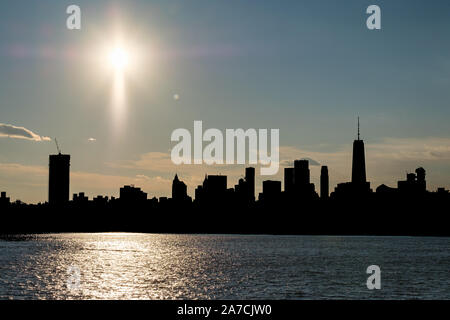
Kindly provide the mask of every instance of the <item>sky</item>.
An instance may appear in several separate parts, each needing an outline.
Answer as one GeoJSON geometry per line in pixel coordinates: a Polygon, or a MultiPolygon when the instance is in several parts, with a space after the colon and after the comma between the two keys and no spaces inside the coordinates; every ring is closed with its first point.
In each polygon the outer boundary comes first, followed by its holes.
{"type": "MultiPolygon", "coordinates": [[[[99,194],[117,196],[121,185],[132,184],[142,187],[150,196],[170,196],[171,182],[175,173],[186,182],[191,195],[206,173],[229,174],[228,187],[233,187],[244,173],[244,166],[173,165],[170,160],[171,132],[179,127],[193,130],[194,120],[202,120],[204,128],[276,128],[280,130],[280,164],[289,164],[293,159],[308,158],[315,160],[311,168],[311,177],[318,191],[320,164],[329,166],[331,187],[351,179],[351,145],[356,136],[356,118],[361,118],[361,137],[366,143],[367,176],[374,188],[381,184],[393,186],[420,165],[427,170],[428,188],[450,187],[450,89],[450,1],[379,1],[375,0],[267,1],[232,0],[152,1],[93,1],[3,0],[0,6],[0,188],[12,198],[34,203],[48,200],[48,155],[57,152],[53,138],[57,138],[64,153],[71,154],[71,193],[84,192],[91,197],[99,194]],[[118,41],[130,55],[130,61],[120,80],[109,64],[109,53],[118,41]],[[66,7],[76,3],[81,9],[81,30],[68,30],[66,7]],[[368,30],[366,8],[374,3],[381,8],[381,30],[368,30]]],[[[278,175],[269,179],[282,179],[282,166],[278,175]]],[[[262,177],[257,178],[257,192],[260,187],[262,177]]]]}

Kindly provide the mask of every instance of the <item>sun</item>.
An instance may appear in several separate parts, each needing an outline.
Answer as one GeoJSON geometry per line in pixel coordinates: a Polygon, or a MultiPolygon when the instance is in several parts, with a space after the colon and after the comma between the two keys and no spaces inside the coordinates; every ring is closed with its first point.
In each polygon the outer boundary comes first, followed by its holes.
{"type": "Polygon", "coordinates": [[[109,54],[109,60],[113,68],[117,71],[123,71],[129,63],[129,56],[127,52],[127,51],[122,48],[116,48],[112,50],[111,50],[109,54]]]}

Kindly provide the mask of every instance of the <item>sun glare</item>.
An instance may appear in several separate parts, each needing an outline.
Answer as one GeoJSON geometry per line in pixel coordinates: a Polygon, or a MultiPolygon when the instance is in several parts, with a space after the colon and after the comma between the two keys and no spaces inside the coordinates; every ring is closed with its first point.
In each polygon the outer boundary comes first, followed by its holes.
{"type": "Polygon", "coordinates": [[[129,62],[129,57],[127,53],[124,49],[120,48],[115,48],[117,49],[112,50],[109,55],[109,59],[111,64],[116,71],[123,71],[128,64],[129,62]]]}

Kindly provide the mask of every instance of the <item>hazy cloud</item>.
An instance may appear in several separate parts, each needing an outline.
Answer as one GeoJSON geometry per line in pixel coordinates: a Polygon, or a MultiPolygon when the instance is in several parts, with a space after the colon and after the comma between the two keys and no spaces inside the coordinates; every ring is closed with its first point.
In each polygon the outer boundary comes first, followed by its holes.
{"type": "MultiPolygon", "coordinates": [[[[133,184],[140,187],[152,197],[170,196],[170,190],[172,182],[172,178],[166,178],[159,176],[154,176],[138,175],[132,176],[97,173],[78,171],[71,171],[70,176],[70,187],[71,193],[85,192],[91,198],[98,195],[118,196],[120,187],[133,184]]],[[[14,163],[0,163],[0,186],[4,187],[8,194],[14,199],[19,199],[26,202],[34,202],[34,203],[46,201],[48,196],[48,166],[30,165],[26,165],[14,163]]]]}
{"type": "MultiPolygon", "coordinates": [[[[430,190],[440,186],[448,187],[450,179],[450,138],[399,139],[388,138],[378,142],[365,144],[366,149],[367,175],[374,188],[381,184],[387,184],[395,186],[397,181],[405,179],[405,171],[413,171],[418,167],[423,166],[427,171],[430,190]]],[[[171,160],[170,153],[156,152],[151,152],[140,155],[136,160],[121,161],[107,164],[112,168],[138,171],[134,174],[147,174],[151,176],[165,176],[168,180],[176,173],[181,174],[183,180],[188,186],[188,192],[192,195],[196,186],[202,182],[205,174],[224,174],[228,176],[228,187],[232,187],[244,173],[245,165],[174,165],[171,160]]],[[[304,159],[310,161],[311,179],[318,188],[320,175],[320,165],[327,165],[330,173],[330,186],[334,186],[338,183],[350,181],[351,177],[352,149],[352,143],[336,146],[336,150],[327,152],[313,151],[290,146],[280,146],[280,166],[293,166],[293,159],[304,159]]],[[[261,182],[268,177],[256,176],[256,191],[260,192],[261,182]]],[[[283,170],[280,169],[277,175],[269,178],[283,181],[283,170]]],[[[170,188],[165,193],[170,194],[170,188]]],[[[255,166],[258,170],[259,166],[255,166]]]]}
{"type": "Polygon", "coordinates": [[[49,141],[52,139],[51,138],[43,136],[41,136],[35,133],[30,130],[23,127],[18,127],[13,125],[0,123],[0,137],[16,138],[21,139],[25,139],[35,141],[49,141]]]}
{"type": "MultiPolygon", "coordinates": [[[[308,160],[310,166],[320,166],[320,163],[317,161],[313,159],[309,158],[302,158],[298,160],[308,160]]],[[[294,165],[294,160],[285,160],[281,162],[281,166],[288,167],[293,167],[294,165]]]]}

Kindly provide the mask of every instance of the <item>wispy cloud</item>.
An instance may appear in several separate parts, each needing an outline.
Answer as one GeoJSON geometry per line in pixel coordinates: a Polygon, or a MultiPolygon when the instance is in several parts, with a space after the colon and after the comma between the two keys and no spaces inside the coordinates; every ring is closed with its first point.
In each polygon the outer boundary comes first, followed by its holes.
{"type": "Polygon", "coordinates": [[[10,124],[6,124],[0,123],[0,137],[14,138],[19,139],[23,139],[35,141],[50,141],[51,139],[50,137],[42,136],[39,135],[26,128],[22,127],[15,126],[10,124]]]}

